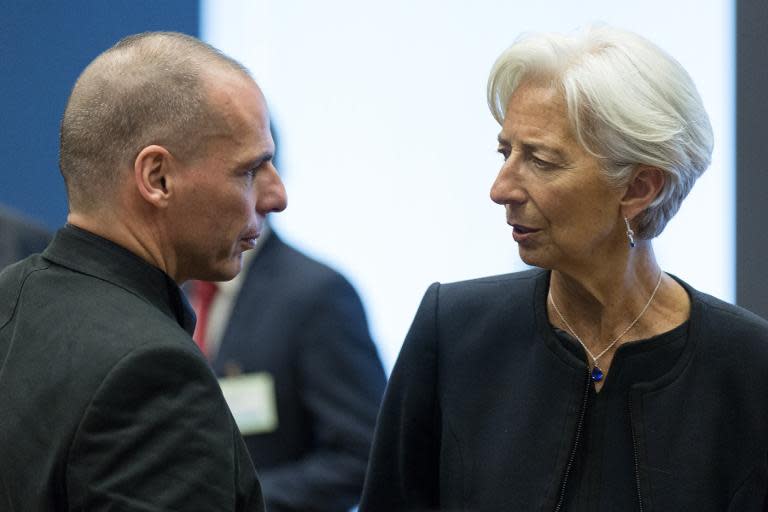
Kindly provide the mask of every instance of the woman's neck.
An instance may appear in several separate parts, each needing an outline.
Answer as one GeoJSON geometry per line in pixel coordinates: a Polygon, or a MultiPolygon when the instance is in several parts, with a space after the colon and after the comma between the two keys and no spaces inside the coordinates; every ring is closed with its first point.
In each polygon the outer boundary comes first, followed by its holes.
{"type": "Polygon", "coordinates": [[[663,275],[656,261],[651,244],[647,242],[638,245],[627,253],[622,262],[599,262],[578,272],[569,272],[557,269],[553,270],[551,276],[548,306],[550,322],[562,329],[576,334],[593,354],[599,353],[621,335],[621,339],[613,349],[617,348],[624,341],[652,336],[663,322],[659,322],[659,315],[663,316],[664,311],[657,306],[663,302],[654,303],[662,296],[667,295],[670,288],[678,285],[668,276],[663,275]],[[552,301],[557,307],[558,313],[553,306],[552,301]]]}
{"type": "Polygon", "coordinates": [[[655,286],[659,276],[660,270],[650,243],[642,243],[614,262],[596,260],[581,268],[561,270],[553,269],[551,277],[550,288],[556,301],[565,305],[565,309],[590,317],[601,317],[607,312],[618,312],[622,307],[632,309],[632,302],[644,303],[655,286]]]}

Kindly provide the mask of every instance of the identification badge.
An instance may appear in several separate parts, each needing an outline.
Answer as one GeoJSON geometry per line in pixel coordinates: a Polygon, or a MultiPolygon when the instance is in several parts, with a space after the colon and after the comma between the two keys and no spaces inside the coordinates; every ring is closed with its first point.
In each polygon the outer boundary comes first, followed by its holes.
{"type": "Polygon", "coordinates": [[[225,398],[239,428],[243,435],[261,434],[272,432],[277,429],[278,421],[275,394],[274,380],[271,374],[266,372],[260,372],[221,378],[219,382],[225,398]]]}

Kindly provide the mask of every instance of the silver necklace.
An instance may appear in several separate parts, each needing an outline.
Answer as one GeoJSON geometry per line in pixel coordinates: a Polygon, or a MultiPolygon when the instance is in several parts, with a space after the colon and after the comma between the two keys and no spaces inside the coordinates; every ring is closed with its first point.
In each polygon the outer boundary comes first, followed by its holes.
{"type": "Polygon", "coordinates": [[[598,360],[604,355],[628,332],[632,329],[644,314],[652,302],[660,286],[663,274],[660,269],[658,280],[655,287],[650,297],[642,310],[632,322],[597,355],[593,355],[565,318],[555,302],[550,288],[548,296],[553,308],[572,336],[577,340],[587,353],[591,359],[593,368],[591,372],[592,381],[599,382],[603,379],[604,374],[598,364],[598,360]]]}

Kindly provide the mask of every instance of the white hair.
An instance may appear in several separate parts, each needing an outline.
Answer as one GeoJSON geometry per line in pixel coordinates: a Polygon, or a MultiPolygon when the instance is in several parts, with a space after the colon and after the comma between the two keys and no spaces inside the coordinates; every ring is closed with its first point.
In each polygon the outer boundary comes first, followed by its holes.
{"type": "Polygon", "coordinates": [[[634,229],[639,238],[650,239],[660,234],[694,184],[710,163],[713,141],[711,125],[696,88],[688,74],[678,62],[651,42],[631,32],[602,25],[590,27],[573,35],[547,33],[524,35],[502,53],[493,66],[487,86],[488,103],[494,118],[502,125],[509,97],[524,80],[545,80],[562,92],[573,132],[583,147],[601,161],[603,171],[613,184],[627,184],[636,165],[647,165],[661,169],[666,175],[664,186],[650,206],[633,220],[634,229]]]}

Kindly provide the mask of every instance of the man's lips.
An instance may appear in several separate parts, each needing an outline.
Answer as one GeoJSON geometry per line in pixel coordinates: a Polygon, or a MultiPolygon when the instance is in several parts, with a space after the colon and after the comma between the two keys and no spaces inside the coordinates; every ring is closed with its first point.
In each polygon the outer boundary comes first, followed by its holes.
{"type": "Polygon", "coordinates": [[[251,247],[255,246],[258,238],[261,234],[259,230],[252,230],[245,233],[240,239],[241,242],[251,247]]]}

